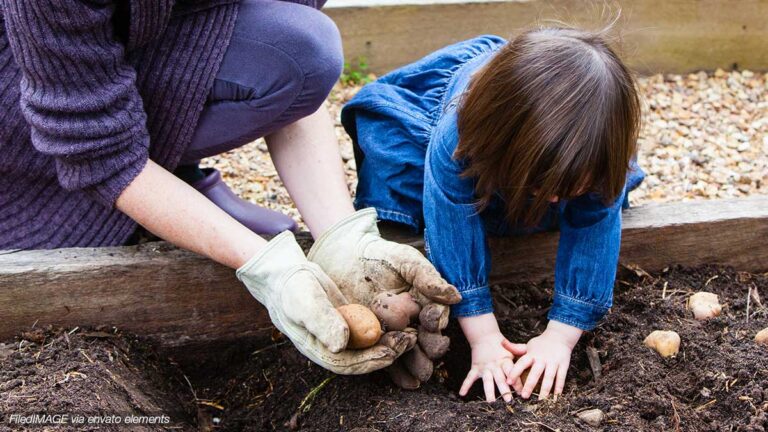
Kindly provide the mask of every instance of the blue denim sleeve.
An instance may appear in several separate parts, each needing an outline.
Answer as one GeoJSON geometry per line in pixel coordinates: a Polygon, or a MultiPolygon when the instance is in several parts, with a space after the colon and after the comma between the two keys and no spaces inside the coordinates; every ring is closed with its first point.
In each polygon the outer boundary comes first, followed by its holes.
{"type": "Polygon", "coordinates": [[[592,330],[612,305],[613,289],[618,261],[621,237],[621,211],[626,193],[626,189],[612,204],[606,205],[597,194],[588,194],[561,203],[559,207],[560,222],[560,239],[556,259],[554,301],[547,318],[587,330],[592,330]]]}
{"type": "Polygon", "coordinates": [[[457,317],[473,316],[493,312],[490,290],[488,286],[488,275],[490,268],[490,253],[486,240],[485,226],[474,204],[474,185],[473,180],[459,176],[463,170],[462,164],[452,158],[458,141],[455,114],[447,113],[436,127],[426,156],[424,182],[424,204],[425,238],[427,256],[446,280],[456,286],[462,296],[462,302],[452,306],[452,314],[457,317]]]}

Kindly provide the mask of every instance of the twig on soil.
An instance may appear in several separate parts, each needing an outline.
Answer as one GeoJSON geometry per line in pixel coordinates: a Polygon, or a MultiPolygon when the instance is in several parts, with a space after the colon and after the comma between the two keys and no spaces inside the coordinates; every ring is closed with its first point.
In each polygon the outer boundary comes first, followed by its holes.
{"type": "Polygon", "coordinates": [[[662,293],[662,300],[665,299],[666,295],[666,291],[668,286],[668,281],[665,281],[663,286],[662,293]]]}
{"type": "Polygon", "coordinates": [[[197,396],[196,392],[193,387],[190,381],[186,375],[184,374],[182,374],[188,385],[193,395],[195,403],[197,403],[199,400],[197,396]]]}
{"type": "Polygon", "coordinates": [[[94,363],[94,362],[86,353],[83,349],[79,349],[79,351],[89,362],[90,363],[94,363]]]}
{"type": "Polygon", "coordinates": [[[596,348],[589,346],[586,348],[586,352],[592,373],[596,382],[599,381],[602,375],[602,367],[598,352],[596,348]]]}
{"type": "Polygon", "coordinates": [[[746,323],[749,323],[750,307],[750,303],[752,287],[750,286],[748,289],[747,299],[746,304],[746,323]]]}
{"type": "Polygon", "coordinates": [[[720,275],[717,275],[710,277],[705,283],[704,285],[705,287],[709,285],[710,282],[720,277],[718,276],[720,275]]]}
{"type": "Polygon", "coordinates": [[[212,407],[217,409],[223,411],[225,410],[224,406],[221,405],[212,401],[204,400],[198,400],[196,404],[201,405],[212,407]]]}
{"type": "Polygon", "coordinates": [[[752,298],[756,305],[761,308],[763,307],[759,294],[759,292],[757,286],[753,283],[751,286],[752,290],[751,291],[752,298]]]}
{"type": "Polygon", "coordinates": [[[714,399],[701,405],[695,408],[694,407],[694,411],[701,411],[707,408],[711,405],[717,402],[717,399],[714,399]]]}
{"type": "Polygon", "coordinates": [[[331,381],[335,378],[335,375],[331,375],[324,380],[318,385],[315,387],[305,396],[297,410],[297,412],[303,413],[307,412],[311,408],[311,404],[314,399],[321,390],[331,381]]]}
{"type": "Polygon", "coordinates": [[[279,342],[268,346],[257,350],[252,353],[251,352],[251,356],[255,356],[265,351],[276,348],[287,343],[289,341],[285,341],[279,342]]]}
{"type": "Polygon", "coordinates": [[[534,421],[530,422],[522,422],[520,423],[526,426],[538,426],[543,428],[551,432],[560,432],[560,429],[556,429],[549,426],[541,422],[534,421]]]}
{"type": "Polygon", "coordinates": [[[673,410],[673,417],[675,425],[674,431],[679,431],[680,429],[680,424],[681,420],[678,412],[673,398],[670,398],[673,410]]]}

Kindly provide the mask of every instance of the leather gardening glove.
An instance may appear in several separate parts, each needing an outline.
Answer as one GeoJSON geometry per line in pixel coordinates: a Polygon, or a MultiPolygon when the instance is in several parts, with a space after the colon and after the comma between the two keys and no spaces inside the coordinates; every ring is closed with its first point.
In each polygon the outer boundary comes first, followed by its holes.
{"type": "Polygon", "coordinates": [[[344,319],[335,308],[348,302],[334,283],[316,264],[309,262],[291,232],[286,231],[272,239],[262,251],[237,270],[236,274],[256,299],[267,308],[272,322],[283,334],[287,336],[299,351],[313,362],[335,373],[348,375],[368,373],[388,366],[409,347],[409,336],[403,332],[391,332],[385,335],[377,345],[363,350],[345,350],[349,337],[349,328],[344,319]]]}
{"type": "Polygon", "coordinates": [[[334,225],[315,242],[308,255],[309,260],[319,265],[338,286],[340,290],[350,302],[362,304],[372,309],[385,323],[385,330],[404,330],[409,333],[418,335],[418,344],[411,344],[414,348],[404,355],[401,362],[388,370],[395,383],[403,388],[416,388],[431,377],[433,366],[432,361],[444,355],[448,348],[448,338],[439,334],[448,324],[449,305],[457,303],[462,299],[459,292],[443,279],[431,263],[417,250],[409,246],[385,240],[381,237],[377,225],[377,215],[375,209],[370,208],[359,211],[334,225]],[[418,303],[419,330],[406,326],[413,325],[415,314],[410,314],[411,318],[393,325],[387,325],[388,320],[382,319],[382,313],[386,314],[392,311],[386,304],[390,298],[397,295],[409,296],[418,303]]]}

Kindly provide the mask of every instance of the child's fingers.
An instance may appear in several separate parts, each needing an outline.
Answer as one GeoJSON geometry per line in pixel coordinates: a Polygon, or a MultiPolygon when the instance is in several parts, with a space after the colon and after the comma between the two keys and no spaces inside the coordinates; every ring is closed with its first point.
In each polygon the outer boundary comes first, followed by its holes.
{"type": "Polygon", "coordinates": [[[512,388],[519,394],[521,394],[523,387],[523,383],[521,379],[519,378],[517,378],[512,385],[512,388]]]}
{"type": "Polygon", "coordinates": [[[501,368],[505,376],[509,376],[511,374],[514,364],[513,360],[510,358],[506,358],[502,361],[501,366],[501,368]]]}
{"type": "Polygon", "coordinates": [[[502,363],[502,370],[506,377],[505,382],[508,386],[511,385],[514,390],[519,394],[522,389],[522,383],[520,379],[516,379],[513,383],[510,383],[509,377],[511,376],[514,365],[513,359],[505,359],[502,363]]]}
{"type": "Polygon", "coordinates": [[[511,402],[512,398],[511,390],[505,381],[505,376],[503,372],[500,367],[496,367],[492,369],[494,380],[502,397],[505,402],[511,402]]]}
{"type": "Polygon", "coordinates": [[[507,350],[513,354],[514,356],[519,357],[525,355],[527,351],[527,344],[518,344],[510,342],[507,338],[502,340],[502,346],[507,350]]]}
{"type": "Polygon", "coordinates": [[[545,368],[545,363],[541,361],[536,361],[533,365],[530,370],[523,388],[522,397],[526,399],[530,397],[543,372],[545,368]]]}
{"type": "Polygon", "coordinates": [[[460,396],[466,396],[469,390],[478,378],[479,374],[479,370],[473,367],[468,373],[464,381],[463,382],[459,392],[460,396]]]}
{"type": "Polygon", "coordinates": [[[510,386],[517,380],[518,380],[523,371],[530,367],[533,362],[533,358],[526,354],[519,359],[514,365],[511,372],[507,376],[507,382],[510,386]]]}
{"type": "Polygon", "coordinates": [[[568,367],[568,363],[561,365],[558,368],[555,387],[554,394],[557,395],[562,394],[564,387],[566,379],[568,367]]]}
{"type": "Polygon", "coordinates": [[[539,400],[546,399],[549,395],[555,380],[558,368],[558,364],[547,364],[541,384],[539,395],[539,400]]]}
{"type": "Polygon", "coordinates": [[[491,403],[495,401],[495,388],[493,375],[491,371],[486,368],[482,375],[484,390],[486,398],[486,402],[491,403]]]}

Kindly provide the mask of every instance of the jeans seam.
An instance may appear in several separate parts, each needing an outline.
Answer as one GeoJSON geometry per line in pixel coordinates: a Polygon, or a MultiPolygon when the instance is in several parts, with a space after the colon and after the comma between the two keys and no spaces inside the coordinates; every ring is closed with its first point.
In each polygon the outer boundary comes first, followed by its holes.
{"type": "Polygon", "coordinates": [[[565,294],[561,293],[556,293],[554,298],[560,297],[579,304],[587,306],[604,311],[608,310],[611,306],[591,303],[582,299],[565,294]]]}
{"type": "Polygon", "coordinates": [[[414,227],[418,230],[421,225],[417,219],[410,215],[406,213],[399,211],[381,207],[376,205],[374,205],[362,200],[355,200],[355,206],[357,209],[366,208],[375,208],[379,216],[379,220],[384,215],[391,215],[398,216],[406,221],[397,220],[396,222],[408,223],[414,227]]]}
{"type": "Polygon", "coordinates": [[[596,323],[586,321],[582,321],[576,320],[569,318],[567,318],[564,316],[556,313],[549,316],[548,319],[561,322],[565,324],[572,325],[579,328],[583,330],[586,328],[594,328],[596,323]]]}

